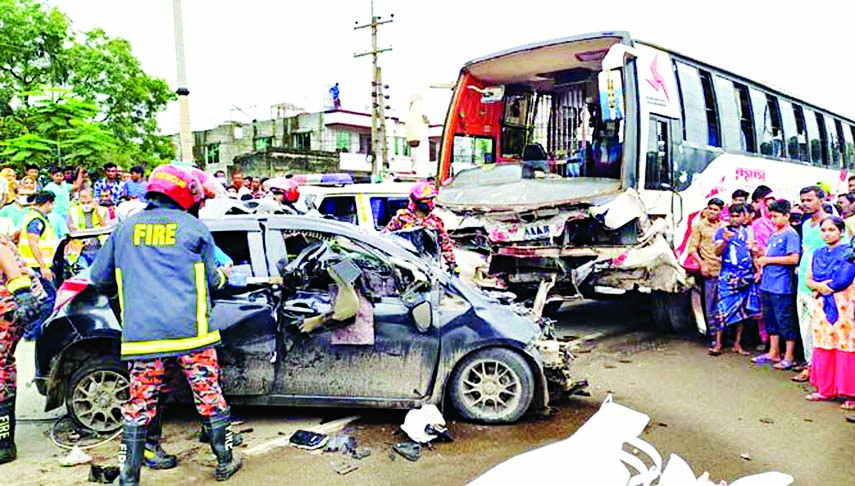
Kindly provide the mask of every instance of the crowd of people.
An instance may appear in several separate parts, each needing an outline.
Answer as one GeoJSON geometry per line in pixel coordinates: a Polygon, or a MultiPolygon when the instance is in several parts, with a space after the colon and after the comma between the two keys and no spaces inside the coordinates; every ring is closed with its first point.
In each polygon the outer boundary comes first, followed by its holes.
{"type": "MultiPolygon", "coordinates": [[[[710,340],[709,355],[718,356],[723,352],[726,338],[732,338],[731,351],[745,355],[752,354],[742,346],[749,340],[743,330],[750,329],[759,343],[751,360],[755,365],[770,365],[774,369],[799,371],[791,379],[798,383],[809,382],[816,390],[805,397],[810,401],[841,401],[841,409],[855,412],[855,267],[852,242],[855,232],[855,175],[848,180],[848,192],[833,198],[829,187],[818,184],[801,188],[798,203],[777,197],[769,186],[759,185],[751,194],[741,189],[732,193],[730,205],[718,198],[711,198],[692,226],[686,250],[686,268],[695,273],[703,293],[710,340]]],[[[855,415],[846,415],[848,421],[855,422],[855,415]]]]}

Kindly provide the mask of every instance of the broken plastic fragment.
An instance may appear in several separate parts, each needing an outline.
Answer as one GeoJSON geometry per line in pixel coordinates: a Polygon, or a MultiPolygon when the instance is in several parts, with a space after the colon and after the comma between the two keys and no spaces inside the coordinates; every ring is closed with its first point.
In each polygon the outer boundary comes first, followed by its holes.
{"type": "Polygon", "coordinates": [[[87,454],[78,446],[74,446],[71,450],[69,454],[60,460],[60,465],[64,467],[68,467],[80,465],[89,463],[94,459],[87,454]]]}
{"type": "Polygon", "coordinates": [[[393,444],[393,450],[403,457],[410,461],[417,461],[420,457],[421,449],[421,445],[417,443],[405,442],[401,442],[393,444]]]}
{"type": "Polygon", "coordinates": [[[435,405],[431,404],[427,404],[418,409],[410,410],[407,414],[404,422],[401,428],[413,441],[420,443],[427,443],[437,438],[439,432],[447,435],[446,423],[441,413],[435,405]]]}

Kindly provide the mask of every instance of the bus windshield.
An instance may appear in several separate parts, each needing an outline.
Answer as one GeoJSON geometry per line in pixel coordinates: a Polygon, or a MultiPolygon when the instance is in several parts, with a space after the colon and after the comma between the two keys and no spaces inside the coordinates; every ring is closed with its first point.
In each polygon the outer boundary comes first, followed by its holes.
{"type": "Polygon", "coordinates": [[[576,40],[566,40],[521,48],[471,62],[463,68],[446,122],[445,137],[439,170],[441,183],[468,168],[508,164],[520,166],[514,177],[510,169],[500,169],[496,175],[479,174],[481,178],[506,177],[549,179],[571,181],[578,178],[621,179],[626,112],[624,100],[622,70],[603,73],[602,62],[612,46],[621,42],[618,36],[603,36],[576,40]]]}

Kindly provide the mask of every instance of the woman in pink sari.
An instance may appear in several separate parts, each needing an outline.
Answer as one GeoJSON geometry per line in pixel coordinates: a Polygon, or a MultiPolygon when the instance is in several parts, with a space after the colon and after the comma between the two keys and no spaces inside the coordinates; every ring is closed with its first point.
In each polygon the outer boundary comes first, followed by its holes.
{"type": "MultiPolygon", "coordinates": [[[[814,253],[807,279],[807,285],[814,293],[815,298],[812,313],[812,334],[814,342],[813,358],[811,362],[810,381],[817,391],[807,396],[807,400],[818,401],[840,398],[855,397],[855,317],[852,306],[855,301],[855,265],[850,260],[853,250],[840,240],[845,231],[844,220],[831,215],[821,222],[821,235],[827,246],[814,253]]],[[[846,401],[842,408],[855,409],[855,401],[846,401]]]]}

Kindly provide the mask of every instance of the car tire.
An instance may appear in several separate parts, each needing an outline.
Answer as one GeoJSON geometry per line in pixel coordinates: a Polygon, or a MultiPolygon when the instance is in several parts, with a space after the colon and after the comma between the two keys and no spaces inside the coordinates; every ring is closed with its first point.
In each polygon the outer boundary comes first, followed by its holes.
{"type": "Polygon", "coordinates": [[[692,307],[691,297],[688,292],[678,293],[654,292],[651,297],[652,299],[652,318],[655,328],[659,331],[663,332],[683,334],[688,332],[696,327],[692,307]]]}
{"type": "Polygon", "coordinates": [[[528,409],[533,399],[534,389],[534,377],[530,366],[522,356],[512,350],[501,348],[488,348],[476,352],[464,358],[457,366],[449,384],[450,396],[453,405],[464,419],[490,424],[511,423],[521,418],[528,409]]]}
{"type": "Polygon", "coordinates": [[[121,412],[121,406],[129,397],[129,378],[127,367],[114,358],[103,358],[89,361],[74,373],[70,379],[66,396],[66,404],[68,412],[75,423],[80,426],[99,433],[109,433],[119,430],[124,422],[121,412]]]}

